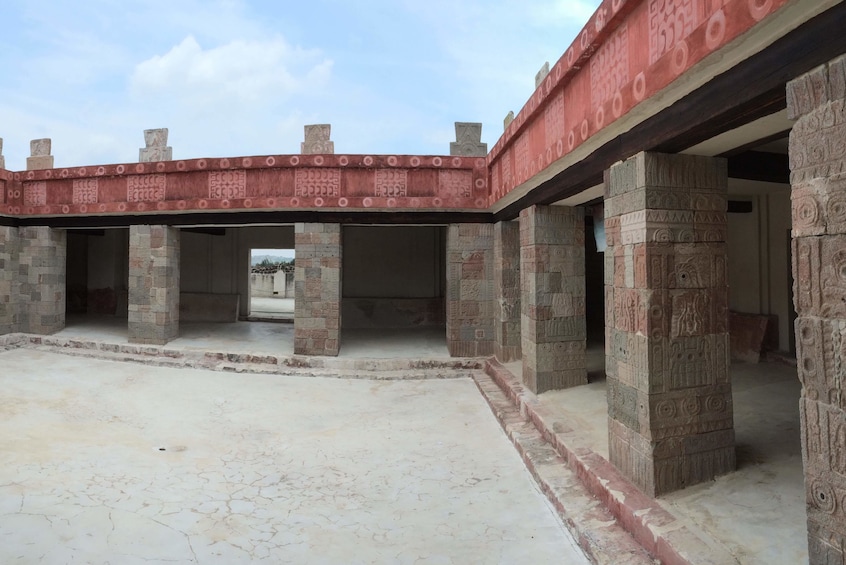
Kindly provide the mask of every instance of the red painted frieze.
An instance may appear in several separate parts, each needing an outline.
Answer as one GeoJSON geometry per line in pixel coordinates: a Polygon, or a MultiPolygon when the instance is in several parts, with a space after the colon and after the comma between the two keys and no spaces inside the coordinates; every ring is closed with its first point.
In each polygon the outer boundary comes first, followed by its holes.
{"type": "Polygon", "coordinates": [[[708,55],[720,49],[784,5],[788,0],[604,0],[577,38],[554,66],[493,148],[488,157],[491,182],[491,204],[572,151],[591,137],[664,88],[708,55]]]}
{"type": "Polygon", "coordinates": [[[449,156],[285,155],[183,160],[94,166],[15,172],[0,171],[0,182],[6,185],[0,198],[0,214],[19,216],[40,216],[177,212],[190,211],[311,209],[391,209],[474,210],[488,208],[488,192],[486,158],[449,156]]]}

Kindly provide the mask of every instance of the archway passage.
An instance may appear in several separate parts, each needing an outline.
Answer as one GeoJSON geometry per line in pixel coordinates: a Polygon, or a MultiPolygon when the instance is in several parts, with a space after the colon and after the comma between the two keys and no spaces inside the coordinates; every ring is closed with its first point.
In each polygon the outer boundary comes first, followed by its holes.
{"type": "Polygon", "coordinates": [[[295,249],[267,248],[252,248],[250,252],[250,280],[247,319],[251,321],[293,321],[295,309],[294,266],[295,249]]]}
{"type": "Polygon", "coordinates": [[[440,226],[366,226],[350,225],[343,228],[342,319],[344,353],[354,355],[357,349],[369,346],[405,352],[409,358],[428,355],[449,356],[446,349],[445,302],[446,283],[445,266],[445,228],[440,226]]]}

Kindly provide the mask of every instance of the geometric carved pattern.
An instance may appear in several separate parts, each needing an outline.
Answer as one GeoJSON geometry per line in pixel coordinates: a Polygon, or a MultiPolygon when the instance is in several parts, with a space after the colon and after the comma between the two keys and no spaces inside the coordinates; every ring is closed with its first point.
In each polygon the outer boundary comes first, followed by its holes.
{"type": "Polygon", "coordinates": [[[564,104],[564,98],[563,93],[555,97],[546,108],[544,112],[544,116],[546,143],[546,147],[551,147],[558,141],[563,138],[565,133],[564,104]]]}
{"type": "Polygon", "coordinates": [[[90,204],[98,202],[98,179],[77,179],[73,180],[73,185],[72,204],[90,204]]]}
{"type": "Polygon", "coordinates": [[[407,193],[407,170],[383,169],[377,169],[375,177],[375,197],[406,197],[407,193]]]}
{"type": "Polygon", "coordinates": [[[161,201],[165,199],[166,176],[163,174],[149,174],[147,175],[133,175],[127,177],[127,202],[148,202],[161,201]]]}
{"type": "Polygon", "coordinates": [[[295,196],[302,197],[338,197],[340,192],[341,178],[341,174],[339,169],[331,168],[306,168],[296,168],[295,177],[295,196]]]}
{"type": "Polygon", "coordinates": [[[629,51],[627,27],[624,23],[602,46],[590,59],[591,98],[593,106],[597,107],[609,100],[629,82],[629,51]]]}
{"type": "Polygon", "coordinates": [[[530,158],[530,140],[528,136],[524,135],[519,137],[515,144],[515,171],[518,178],[517,182],[519,182],[527,177],[530,158]]]}
{"type": "Polygon", "coordinates": [[[24,204],[28,206],[42,206],[46,205],[46,182],[42,181],[37,182],[26,182],[23,184],[24,192],[24,204]]]}
{"type": "Polygon", "coordinates": [[[447,196],[466,198],[472,196],[472,189],[473,183],[472,172],[468,171],[463,171],[441,170],[439,173],[439,192],[447,196]]]}
{"type": "Polygon", "coordinates": [[[690,35],[706,17],[704,13],[706,0],[649,0],[648,5],[649,35],[649,59],[650,65],[655,63],[662,55],[670,51],[680,42],[690,35]]]}
{"type": "Polygon", "coordinates": [[[246,171],[242,170],[237,170],[233,171],[213,171],[209,173],[208,185],[209,187],[209,199],[238,199],[246,197],[246,171]]]}

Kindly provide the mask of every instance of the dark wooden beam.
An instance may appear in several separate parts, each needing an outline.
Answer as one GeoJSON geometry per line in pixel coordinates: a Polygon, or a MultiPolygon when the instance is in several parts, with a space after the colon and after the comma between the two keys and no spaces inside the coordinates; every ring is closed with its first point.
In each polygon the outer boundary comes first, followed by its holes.
{"type": "Polygon", "coordinates": [[[763,50],[714,78],[700,88],[611,141],[598,148],[590,155],[495,214],[495,221],[509,220],[516,217],[522,209],[535,204],[549,204],[576,194],[601,182],[603,173],[610,165],[642,151],[676,153],[720,134],[786,108],[786,82],[846,52],[846,3],[840,3],[798,27],[763,50]]]}
{"type": "Polygon", "coordinates": [[[215,236],[226,236],[226,228],[220,227],[209,226],[205,227],[184,228],[180,231],[215,236]]]}
{"type": "Polygon", "coordinates": [[[106,231],[103,229],[72,229],[68,230],[68,234],[72,234],[86,236],[98,236],[100,237],[105,236],[106,231]]]}
{"type": "Polygon", "coordinates": [[[493,214],[486,212],[387,212],[365,211],[360,212],[318,211],[247,211],[171,214],[128,215],[118,216],[78,216],[26,217],[18,219],[18,226],[46,226],[61,228],[122,227],[137,225],[212,226],[263,224],[291,224],[301,222],[353,224],[383,224],[387,225],[410,224],[489,223],[493,221],[493,214]]]}
{"type": "Polygon", "coordinates": [[[786,184],[790,183],[789,159],[787,155],[772,153],[752,151],[747,152],[736,155],[728,159],[728,177],[733,178],[786,184]]]}

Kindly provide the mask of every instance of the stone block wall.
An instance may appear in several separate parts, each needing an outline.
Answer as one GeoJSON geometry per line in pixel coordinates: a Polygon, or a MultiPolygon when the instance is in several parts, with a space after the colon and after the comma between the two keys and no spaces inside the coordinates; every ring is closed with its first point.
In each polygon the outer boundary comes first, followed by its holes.
{"type": "Polygon", "coordinates": [[[493,267],[494,261],[494,228],[492,224],[455,224],[448,227],[447,236],[447,344],[450,355],[462,357],[491,356],[494,352],[494,341],[495,337],[493,309],[494,297],[493,267]]]}
{"type": "Polygon", "coordinates": [[[811,564],[846,563],[846,399],[842,384],[846,375],[843,359],[846,352],[846,57],[841,57],[787,84],[788,116],[796,121],[790,135],[789,149],[791,166],[794,303],[798,316],[795,325],[798,371],[802,387],[800,414],[806,494],[809,558],[811,564]]]}
{"type": "Polygon", "coordinates": [[[586,358],[584,218],[582,209],[558,206],[533,206],[520,212],[520,270],[522,297],[521,304],[521,329],[524,384],[535,393],[587,384],[586,358]]]}
{"type": "Polygon", "coordinates": [[[19,229],[15,227],[0,226],[0,335],[19,331],[20,306],[19,295],[19,229]]]}
{"type": "Polygon", "coordinates": [[[520,330],[521,322],[520,251],[520,240],[519,223],[515,221],[499,222],[494,225],[494,328],[495,332],[494,353],[499,361],[505,363],[521,359],[522,355],[520,330]]]}
{"type": "Polygon", "coordinates": [[[19,228],[19,255],[18,259],[20,310],[19,329],[28,333],[49,334],[61,330],[65,325],[66,285],[66,232],[42,226],[19,228]]]}
{"type": "Polygon", "coordinates": [[[164,344],[179,336],[180,242],[180,231],[176,228],[160,225],[138,225],[130,227],[128,301],[128,338],[131,343],[164,344]]]}
{"type": "Polygon", "coordinates": [[[655,496],[711,479],[736,468],[731,387],[728,371],[729,359],[726,225],[727,173],[725,160],[694,156],[641,153],[607,170],[605,208],[608,249],[605,254],[606,316],[606,360],[610,461],[647,494],[655,496]]]}
{"type": "Polygon", "coordinates": [[[338,356],[340,347],[341,308],[341,271],[342,249],[341,224],[299,223],[295,226],[295,290],[294,350],[296,354],[338,356]]]}

